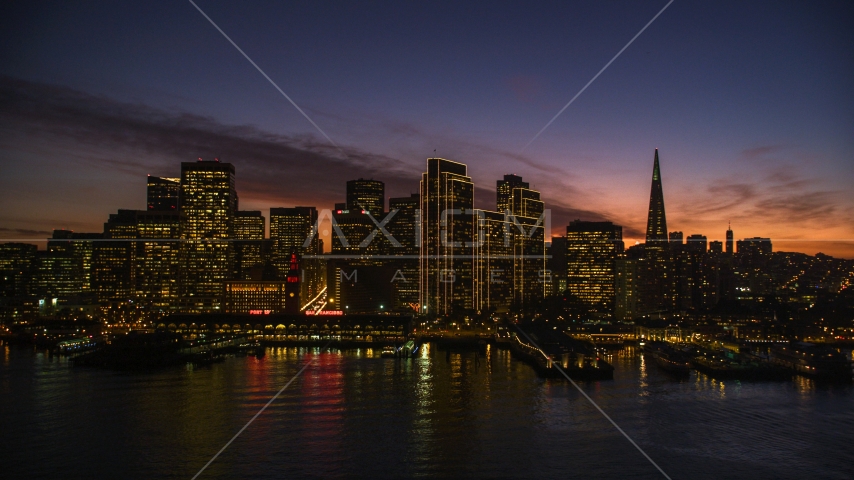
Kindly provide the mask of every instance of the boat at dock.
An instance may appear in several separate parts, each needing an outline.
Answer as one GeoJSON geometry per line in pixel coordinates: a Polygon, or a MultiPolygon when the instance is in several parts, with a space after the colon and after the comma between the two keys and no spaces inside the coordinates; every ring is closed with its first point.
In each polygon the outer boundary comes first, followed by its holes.
{"type": "Polygon", "coordinates": [[[661,351],[653,354],[656,365],[666,372],[676,375],[686,376],[690,374],[691,368],[690,358],[688,358],[680,352],[669,352],[661,351]]]}
{"type": "Polygon", "coordinates": [[[801,342],[794,342],[788,345],[772,347],[769,353],[770,362],[800,375],[823,380],[852,382],[852,364],[845,356],[838,351],[830,347],[801,342]]]}

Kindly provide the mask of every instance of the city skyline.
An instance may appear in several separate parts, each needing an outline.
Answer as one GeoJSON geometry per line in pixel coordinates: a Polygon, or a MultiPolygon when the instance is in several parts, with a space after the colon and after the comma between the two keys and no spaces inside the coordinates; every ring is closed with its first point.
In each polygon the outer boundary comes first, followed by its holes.
{"type": "Polygon", "coordinates": [[[436,156],[467,163],[475,186],[474,207],[492,208],[493,182],[507,174],[523,175],[553,213],[553,236],[574,219],[622,224],[627,245],[643,238],[650,151],[659,147],[671,229],[722,241],[729,221],[737,238],[768,237],[778,250],[854,258],[854,198],[847,185],[851,184],[852,64],[844,54],[854,43],[842,20],[852,12],[849,5],[763,7],[758,5],[691,5],[674,2],[544,134],[520,154],[522,147],[666,2],[659,5],[632,5],[615,14],[602,5],[546,6],[544,14],[504,5],[489,14],[471,6],[395,7],[327,12],[340,33],[335,37],[317,19],[324,6],[300,6],[290,15],[274,6],[252,5],[233,19],[217,4],[199,4],[342,148],[335,149],[250,66],[192,6],[134,6],[123,12],[108,4],[34,12],[28,5],[7,6],[0,86],[0,138],[5,166],[2,200],[8,211],[0,217],[2,238],[47,238],[54,227],[93,232],[115,208],[138,208],[146,187],[140,175],[175,176],[176,162],[218,157],[237,166],[243,210],[309,205],[332,208],[347,179],[374,178],[386,182],[386,197],[403,197],[415,192],[424,158],[436,156]],[[466,34],[431,44],[417,39],[424,19],[448,19],[443,28],[466,34]],[[541,35],[509,32],[507,40],[497,40],[515,25],[543,27],[541,35]],[[289,34],[273,27],[272,19],[304,23],[289,34]],[[112,20],[104,29],[85,29],[97,18],[112,20]],[[391,28],[367,34],[357,25],[383,25],[391,28]],[[322,37],[313,50],[295,40],[322,37]],[[469,27],[462,18],[482,18],[482,25],[469,27]],[[558,19],[578,27],[564,34],[558,19]],[[410,50],[419,61],[412,80],[410,50]],[[518,41],[522,49],[504,48],[507,42],[518,41]],[[394,38],[401,43],[396,49],[385,47],[394,38]],[[354,37],[363,41],[343,48],[354,37]],[[688,25],[704,26],[692,33],[688,25]]]}

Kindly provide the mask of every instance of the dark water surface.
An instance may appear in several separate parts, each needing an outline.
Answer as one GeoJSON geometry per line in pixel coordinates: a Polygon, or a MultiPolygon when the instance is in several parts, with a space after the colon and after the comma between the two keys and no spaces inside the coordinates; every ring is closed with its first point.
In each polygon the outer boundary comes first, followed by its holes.
{"type": "MultiPolygon", "coordinates": [[[[663,478],[659,472],[566,381],[539,379],[529,366],[494,348],[478,359],[475,352],[447,354],[428,345],[415,360],[385,359],[373,350],[322,352],[318,349],[272,348],[264,358],[235,357],[209,367],[171,369],[137,375],[71,366],[68,360],[28,348],[0,345],[0,478],[191,478],[310,358],[314,363],[198,478],[415,478],[663,478]]],[[[720,382],[694,372],[683,381],[668,376],[632,348],[608,358],[616,367],[614,380],[581,384],[589,395],[673,478],[854,478],[854,390],[851,386],[822,386],[801,378],[785,382],[720,382]]]]}

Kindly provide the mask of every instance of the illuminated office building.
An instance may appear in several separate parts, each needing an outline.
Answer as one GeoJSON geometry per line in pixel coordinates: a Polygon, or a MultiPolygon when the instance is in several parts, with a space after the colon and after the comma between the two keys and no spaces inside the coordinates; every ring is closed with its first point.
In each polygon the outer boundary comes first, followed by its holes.
{"type": "Polygon", "coordinates": [[[224,282],[230,278],[233,252],[231,241],[235,214],[239,205],[235,186],[235,169],[232,164],[215,161],[203,161],[181,163],[181,186],[179,198],[182,247],[181,254],[181,277],[180,286],[182,310],[186,312],[209,312],[221,310],[224,282]]]}
{"type": "Polygon", "coordinates": [[[522,177],[512,174],[504,175],[503,180],[498,180],[496,183],[496,208],[499,213],[503,213],[508,210],[511,210],[511,201],[513,190],[517,188],[529,189],[529,185],[527,182],[523,182],[522,177]]]}
{"type": "Polygon", "coordinates": [[[55,229],[51,238],[48,242],[47,249],[53,251],[62,251],[79,259],[81,263],[82,287],[82,293],[89,293],[91,290],[91,282],[92,258],[95,241],[103,238],[103,233],[96,233],[76,232],[64,229],[55,229]]]}
{"type": "Polygon", "coordinates": [[[393,291],[393,300],[394,309],[400,311],[410,311],[416,309],[419,301],[418,295],[419,291],[418,258],[420,237],[419,233],[420,225],[419,217],[420,207],[420,195],[416,193],[406,197],[389,198],[389,213],[395,212],[387,226],[388,231],[400,245],[399,247],[387,242],[388,247],[387,251],[388,255],[403,257],[399,259],[391,259],[389,263],[394,273],[390,281],[393,291]]]}
{"type": "Polygon", "coordinates": [[[31,295],[37,296],[41,299],[57,297],[78,295],[82,293],[82,266],[79,258],[72,253],[61,249],[38,251],[35,260],[34,278],[29,290],[31,295]]]}
{"type": "Polygon", "coordinates": [[[233,236],[233,240],[250,241],[258,241],[264,239],[265,229],[265,217],[262,216],[261,211],[236,211],[234,219],[233,236]]]}
{"type": "Polygon", "coordinates": [[[528,188],[527,183],[521,182],[521,177],[517,177],[520,185],[514,186],[511,193],[509,209],[511,216],[508,220],[507,227],[510,231],[510,237],[512,244],[513,268],[513,305],[520,310],[534,305],[543,298],[545,290],[545,228],[544,203],[540,198],[540,192],[528,188]]]}
{"type": "Polygon", "coordinates": [[[365,210],[376,217],[384,211],[384,182],[370,179],[347,180],[346,189],[346,209],[352,211],[361,210],[365,210]]]}
{"type": "Polygon", "coordinates": [[[614,312],[616,272],[616,260],[623,251],[622,228],[610,222],[591,222],[576,220],[569,224],[566,235],[567,289],[573,300],[588,310],[594,317],[609,318],[614,312]]]}
{"type": "Polygon", "coordinates": [[[36,245],[21,243],[2,243],[0,247],[0,297],[22,297],[29,294],[30,280],[33,275],[38,250],[36,245]]]}
{"type": "Polygon", "coordinates": [[[136,240],[134,249],[135,261],[135,288],[137,301],[153,312],[166,312],[175,310],[179,302],[179,276],[181,244],[180,239],[180,215],[173,211],[155,211],[136,211],[136,240]]]}
{"type": "MultiPolygon", "coordinates": [[[[331,236],[331,250],[334,255],[340,256],[345,255],[351,258],[356,258],[366,255],[378,255],[385,252],[385,240],[383,234],[378,234],[373,237],[371,235],[375,228],[367,210],[356,209],[352,210],[336,210],[332,212],[337,231],[334,227],[331,236]]],[[[383,219],[374,217],[378,222],[383,219]]]]}
{"type": "Polygon", "coordinates": [[[94,243],[92,258],[92,290],[96,293],[99,302],[126,301],[133,299],[136,295],[135,282],[135,264],[136,256],[135,245],[137,236],[137,219],[135,210],[118,210],[117,214],[110,214],[108,221],[104,225],[104,241],[94,243]]]}
{"type": "Polygon", "coordinates": [[[234,268],[232,278],[238,280],[262,280],[271,252],[271,242],[265,241],[265,220],[260,211],[237,211],[235,215],[233,244],[234,250],[234,268]]]}
{"type": "Polygon", "coordinates": [[[422,214],[419,301],[423,313],[446,315],[457,309],[473,309],[473,258],[475,218],[473,207],[474,184],[467,175],[466,165],[446,159],[428,158],[427,171],[423,173],[420,185],[422,214]]]}
{"type": "Polygon", "coordinates": [[[473,290],[475,306],[478,310],[485,311],[506,312],[512,307],[514,299],[514,249],[516,238],[510,230],[504,212],[498,212],[478,210],[475,216],[477,223],[476,227],[479,239],[475,248],[473,290]]]}
{"type": "Polygon", "coordinates": [[[180,188],[180,178],[157,177],[149,175],[147,179],[147,211],[170,212],[168,211],[177,212],[180,188]]]}
{"type": "Polygon", "coordinates": [[[234,280],[225,282],[225,304],[224,309],[226,313],[255,314],[271,314],[284,312],[286,308],[286,281],[263,281],[234,280]]]}

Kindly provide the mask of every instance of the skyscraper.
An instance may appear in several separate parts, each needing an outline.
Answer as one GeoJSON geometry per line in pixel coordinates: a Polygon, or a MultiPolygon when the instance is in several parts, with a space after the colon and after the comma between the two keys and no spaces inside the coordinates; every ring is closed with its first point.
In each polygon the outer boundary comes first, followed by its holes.
{"type": "Polygon", "coordinates": [[[389,245],[388,252],[391,256],[401,256],[401,259],[393,259],[390,263],[395,272],[391,282],[394,293],[394,307],[399,310],[407,310],[417,306],[419,299],[418,259],[420,235],[419,231],[420,223],[418,216],[420,209],[420,195],[416,193],[406,197],[389,198],[389,213],[397,211],[390,220],[387,228],[390,233],[401,246],[389,245]]]}
{"type": "Polygon", "coordinates": [[[361,179],[348,181],[346,187],[346,201],[347,209],[352,211],[357,210],[366,210],[376,217],[384,211],[384,183],[377,180],[365,179],[361,179]]]}
{"type": "Polygon", "coordinates": [[[147,179],[147,211],[170,211],[177,212],[180,187],[180,178],[157,177],[149,175],[147,179]]]}
{"type": "Polygon", "coordinates": [[[591,222],[576,220],[568,225],[566,239],[566,260],[567,290],[581,306],[585,307],[592,315],[601,318],[608,318],[614,314],[616,278],[616,260],[623,251],[622,228],[610,222],[591,222]]]}
{"type": "Polygon", "coordinates": [[[270,254],[269,242],[265,240],[265,220],[260,211],[237,211],[234,220],[234,233],[233,242],[234,254],[233,279],[248,280],[262,280],[263,274],[268,262],[270,254]]]}
{"type": "Polygon", "coordinates": [[[646,244],[650,244],[663,246],[668,240],[668,233],[667,229],[662,184],[660,171],[658,150],[656,147],[655,151],[651,190],[646,235],[646,244]]]}
{"type": "Polygon", "coordinates": [[[673,280],[670,250],[668,246],[668,235],[658,149],[655,148],[654,163],[651,186],[646,237],[646,242],[643,249],[647,260],[639,263],[638,272],[639,286],[638,310],[642,313],[668,311],[673,308],[673,280]]]}
{"type": "Polygon", "coordinates": [[[152,313],[171,311],[177,308],[179,293],[179,265],[181,246],[180,241],[180,217],[177,211],[150,211],[136,211],[137,241],[135,245],[135,288],[138,301],[149,308],[152,313]]]}
{"type": "Polygon", "coordinates": [[[104,238],[102,233],[94,233],[76,232],[69,230],[62,229],[53,231],[52,239],[48,241],[48,251],[65,251],[78,258],[82,264],[82,289],[83,293],[88,293],[91,289],[91,277],[92,257],[95,240],[104,238]]]}
{"type": "Polygon", "coordinates": [[[500,214],[511,209],[511,200],[514,188],[521,188],[528,189],[530,185],[526,182],[523,182],[522,177],[512,174],[504,175],[503,180],[499,180],[496,182],[497,210],[500,214]]]}
{"type": "Polygon", "coordinates": [[[521,181],[521,177],[517,177],[520,185],[514,186],[511,193],[509,209],[512,215],[506,226],[510,231],[512,242],[513,268],[513,303],[518,309],[533,305],[544,296],[545,286],[542,276],[545,269],[545,228],[544,203],[540,198],[540,192],[528,188],[527,183],[521,181]]]}
{"type": "Polygon", "coordinates": [[[464,164],[440,158],[428,158],[427,171],[423,173],[420,184],[422,213],[419,302],[424,313],[444,315],[452,312],[455,308],[465,309],[473,307],[473,259],[474,237],[473,184],[464,164]]]}
{"type": "Polygon", "coordinates": [[[731,228],[731,224],[728,223],[728,228],[726,232],[726,253],[728,254],[732,254],[734,253],[733,248],[733,240],[734,242],[733,232],[731,228]]]}
{"type": "Polygon", "coordinates": [[[187,312],[210,312],[220,310],[224,291],[222,283],[231,277],[233,222],[238,203],[235,187],[235,169],[232,164],[215,161],[203,161],[181,163],[181,188],[179,197],[182,246],[181,255],[181,279],[180,286],[182,309],[187,312]]]}

